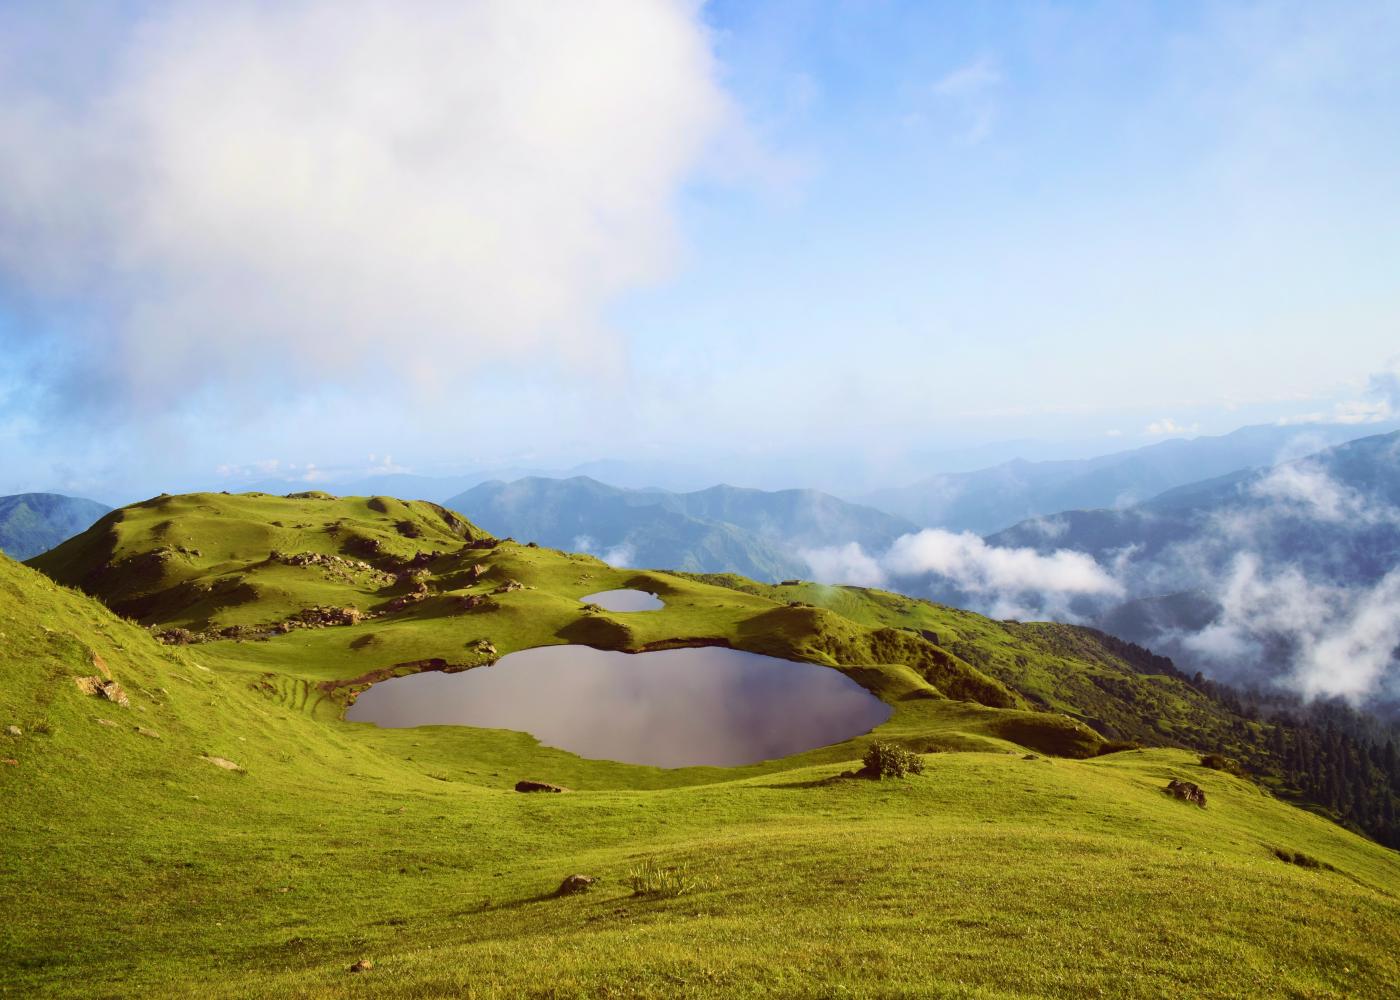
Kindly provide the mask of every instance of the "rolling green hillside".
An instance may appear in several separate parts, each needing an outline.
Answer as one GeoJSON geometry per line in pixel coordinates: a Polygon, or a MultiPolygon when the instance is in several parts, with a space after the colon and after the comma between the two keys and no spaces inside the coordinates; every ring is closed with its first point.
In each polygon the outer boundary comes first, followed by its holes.
{"type": "Polygon", "coordinates": [[[1400,857],[1180,749],[1110,750],[1088,722],[1128,733],[1132,678],[1159,691],[1175,728],[1231,724],[1211,701],[1152,679],[1091,631],[1004,623],[879,592],[616,570],[586,557],[492,539],[443,508],[388,499],[201,495],[159,498],[112,514],[35,565],[86,594],[0,558],[0,725],[19,729],[0,738],[0,906],[0,992],[66,996],[961,996],[1379,996],[1400,977],[1400,857]],[[705,641],[826,664],[844,671],[894,707],[875,735],[748,767],[665,770],[581,759],[517,733],[459,727],[384,729],[339,721],[342,705],[368,676],[481,662],[483,639],[499,652],[566,640],[629,650],[705,641]],[[841,777],[876,736],[924,753],[925,774],[885,783],[841,777]],[[578,596],[625,584],[661,593],[666,609],[629,617],[584,609],[578,596]],[[644,864],[685,869],[682,894],[634,893],[628,877],[644,864]],[[1162,793],[1172,777],[1199,783],[1209,798],[1204,810],[1162,793]],[[577,871],[602,879],[586,895],[554,897],[561,878],[577,871]],[[573,787],[565,795],[521,795],[510,789],[522,777],[573,787]],[[75,677],[121,685],[109,701],[75,677]],[[142,621],[119,618],[88,593],[142,621]]]}

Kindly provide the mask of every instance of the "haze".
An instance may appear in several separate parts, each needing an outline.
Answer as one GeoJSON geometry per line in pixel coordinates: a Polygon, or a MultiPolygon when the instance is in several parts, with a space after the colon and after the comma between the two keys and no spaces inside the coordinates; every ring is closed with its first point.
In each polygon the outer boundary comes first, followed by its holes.
{"type": "Polygon", "coordinates": [[[1037,442],[987,453],[1081,454],[1280,419],[1372,420],[1388,415],[1397,330],[1400,182],[1400,8],[1395,4],[1010,4],[607,3],[577,8],[506,3],[128,3],[109,8],[46,1],[9,3],[0,14],[0,349],[0,489],[57,489],[122,500],[164,489],[399,469],[432,474],[503,465],[557,469],[600,458],[704,464],[714,479],[812,481],[811,469],[858,468],[865,488],[931,473],[947,452],[1012,440],[1037,442]]]}

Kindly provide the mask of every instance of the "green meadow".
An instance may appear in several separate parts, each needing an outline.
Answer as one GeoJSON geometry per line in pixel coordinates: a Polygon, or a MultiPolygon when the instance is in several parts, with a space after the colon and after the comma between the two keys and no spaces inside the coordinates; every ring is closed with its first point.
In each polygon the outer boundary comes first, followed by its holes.
{"type": "Polygon", "coordinates": [[[203,494],[160,498],[118,512],[28,566],[0,561],[0,993],[13,996],[408,997],[1386,997],[1400,984],[1400,856],[1289,802],[1264,772],[1249,778],[1201,766],[1206,749],[1251,762],[1261,732],[1175,677],[1146,671],[1088,629],[1004,622],[877,591],[614,569],[590,557],[488,538],[460,517],[430,504],[375,498],[203,494]],[[566,642],[633,651],[710,642],[841,669],[894,709],[875,733],[775,761],[734,768],[654,768],[583,759],[516,732],[458,727],[387,729],[341,720],[345,705],[372,680],[424,669],[473,669],[514,650],[566,642]],[[921,753],[923,774],[882,782],[849,776],[875,738],[921,753]],[[586,608],[580,596],[626,585],[658,592],[665,609],[629,615],[586,608]],[[126,706],[82,691],[74,678],[111,675],[125,691],[126,706]],[[1173,777],[1202,786],[1205,809],[1163,793],[1173,777]],[[354,623],[288,626],[319,606],[354,623]],[[568,794],[518,794],[521,778],[567,785],[568,794]],[[596,878],[590,892],[554,894],[569,874],[596,878]]]}

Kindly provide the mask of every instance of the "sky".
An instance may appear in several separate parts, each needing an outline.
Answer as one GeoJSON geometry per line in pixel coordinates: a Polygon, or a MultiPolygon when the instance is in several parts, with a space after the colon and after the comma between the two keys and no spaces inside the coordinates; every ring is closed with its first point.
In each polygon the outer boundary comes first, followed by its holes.
{"type": "Polygon", "coordinates": [[[165,489],[220,488],[271,475],[447,474],[494,466],[563,468],[602,457],[789,472],[799,486],[815,465],[883,470],[892,483],[935,471],[937,454],[1013,440],[1085,454],[1269,421],[1393,419],[1400,358],[1400,1],[1191,3],[601,0],[589,5],[501,0],[284,0],[91,3],[8,0],[0,15],[0,493],[50,489],[128,499],[165,489]]]}

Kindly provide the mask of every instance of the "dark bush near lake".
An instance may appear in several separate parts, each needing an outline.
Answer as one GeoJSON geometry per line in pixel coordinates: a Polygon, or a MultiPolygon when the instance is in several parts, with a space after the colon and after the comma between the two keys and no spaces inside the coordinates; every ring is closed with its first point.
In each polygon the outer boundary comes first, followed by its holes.
{"type": "Polygon", "coordinates": [[[924,763],[921,757],[895,744],[877,741],[869,747],[863,758],[864,766],[860,774],[877,779],[892,778],[902,778],[912,774],[921,774],[924,770],[924,763]]]}

